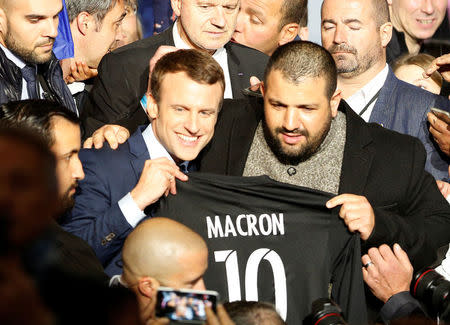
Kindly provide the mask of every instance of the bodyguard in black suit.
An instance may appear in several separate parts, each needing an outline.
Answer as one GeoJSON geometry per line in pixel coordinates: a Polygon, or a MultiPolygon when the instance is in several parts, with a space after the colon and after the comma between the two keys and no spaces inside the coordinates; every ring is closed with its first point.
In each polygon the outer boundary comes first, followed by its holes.
{"type": "MultiPolygon", "coordinates": [[[[418,139],[387,130],[375,124],[367,124],[342,100],[334,120],[339,120],[339,114],[345,118],[345,139],[342,146],[341,166],[334,177],[337,187],[336,194],[342,198],[339,203],[344,202],[340,214],[351,231],[359,231],[367,247],[378,246],[383,243],[391,244],[398,242],[408,253],[416,267],[432,263],[435,249],[447,243],[450,226],[450,207],[439,191],[433,178],[424,169],[426,155],[423,146],[418,139]],[[361,200],[362,204],[353,203],[340,194],[351,193],[352,200],[361,200]],[[373,220],[363,221],[371,213],[373,220]]],[[[248,170],[259,163],[251,160],[258,136],[258,127],[265,125],[272,120],[275,113],[284,112],[284,121],[280,131],[275,138],[281,140],[281,147],[284,154],[295,151],[299,146],[295,143],[295,137],[299,137],[300,142],[312,142],[313,128],[309,128],[307,119],[321,111],[303,92],[298,92],[298,100],[287,99],[287,94],[266,94],[264,107],[256,100],[245,107],[245,101],[225,103],[215,131],[215,136],[204,152],[199,171],[231,175],[249,175],[248,170]],[[225,107],[229,105],[240,108],[225,107]],[[293,128],[290,124],[298,126],[293,128]]],[[[313,154],[299,163],[280,162],[274,159],[273,165],[280,164],[280,169],[287,179],[297,177],[288,170],[296,169],[300,185],[304,185],[304,177],[301,171],[303,165],[323,154],[330,142],[326,137],[313,154]]],[[[300,79],[298,84],[292,83],[296,89],[304,89],[305,83],[313,81],[318,92],[323,90],[318,88],[325,73],[313,78],[302,76],[308,69],[301,71],[282,71],[278,75],[282,81],[278,82],[289,87],[291,75],[300,79]]],[[[285,45],[277,50],[269,61],[267,69],[273,69],[271,73],[278,73],[281,59],[275,58],[286,54],[286,47],[291,47],[296,56],[307,52],[306,42],[285,45]]],[[[322,165],[318,167],[310,167],[320,176],[315,179],[318,183],[322,177],[333,178],[323,173],[322,165]]],[[[339,164],[339,156],[324,156],[325,162],[317,162],[326,166],[328,159],[332,160],[332,164],[339,164]]],[[[256,150],[267,145],[266,135],[256,150]]],[[[258,159],[264,160],[268,153],[263,151],[258,159]]],[[[275,173],[269,177],[277,178],[284,177],[279,173],[275,173]]],[[[336,127],[337,122],[333,121],[330,130],[336,127]]],[[[274,82],[266,85],[269,89],[278,81],[274,82]]],[[[312,187],[320,189],[313,181],[312,187]]],[[[335,202],[327,207],[340,205],[335,202]]],[[[272,153],[280,161],[280,156],[272,153]]],[[[272,168],[263,166],[266,170],[272,168]]]]}
{"type": "Polygon", "coordinates": [[[140,105],[139,101],[147,90],[149,70],[149,61],[160,46],[176,46],[174,39],[174,29],[176,29],[176,37],[180,37],[185,47],[205,50],[212,54],[224,48],[226,52],[226,60],[219,62],[223,69],[225,64],[229,70],[223,72],[229,75],[233,98],[243,98],[242,89],[248,87],[250,77],[255,76],[262,79],[263,73],[268,57],[259,51],[237,44],[229,42],[235,27],[239,4],[237,0],[221,0],[213,4],[207,4],[205,9],[190,1],[176,0],[171,2],[175,13],[179,18],[175,24],[162,33],[125,46],[105,56],[100,63],[98,79],[92,90],[81,117],[86,137],[104,124],[117,124],[127,127],[132,133],[139,125],[147,123],[147,117],[140,105]]]}

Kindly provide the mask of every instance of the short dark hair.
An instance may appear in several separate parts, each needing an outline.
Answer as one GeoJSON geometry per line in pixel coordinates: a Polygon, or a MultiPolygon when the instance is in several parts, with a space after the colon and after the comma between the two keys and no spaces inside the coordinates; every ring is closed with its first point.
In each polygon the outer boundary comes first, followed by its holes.
{"type": "Polygon", "coordinates": [[[315,78],[322,77],[326,79],[326,95],[330,100],[336,90],[337,82],[337,73],[335,63],[330,53],[322,47],[314,43],[307,41],[294,41],[278,47],[269,59],[264,75],[264,83],[266,87],[269,87],[267,80],[270,73],[274,70],[280,71],[287,80],[295,84],[299,83],[305,78],[315,78]]]}
{"type": "Polygon", "coordinates": [[[82,12],[86,12],[95,17],[97,24],[98,28],[100,28],[102,22],[107,13],[115,6],[117,2],[121,2],[123,0],[65,0],[66,7],[70,23],[82,12]]]}
{"type": "Polygon", "coordinates": [[[389,7],[387,1],[385,0],[371,0],[373,12],[373,16],[375,19],[377,28],[379,28],[384,24],[391,21],[390,20],[389,7]]]}
{"type": "Polygon", "coordinates": [[[281,5],[281,18],[279,26],[280,31],[285,25],[291,23],[298,23],[302,27],[306,27],[308,22],[308,0],[284,0],[281,5]]]}
{"type": "Polygon", "coordinates": [[[69,110],[67,108],[56,102],[45,100],[36,99],[32,100],[16,101],[9,102],[0,106],[0,125],[7,127],[14,127],[18,128],[25,127],[40,135],[46,142],[49,148],[53,145],[55,141],[52,128],[52,118],[58,116],[63,118],[74,124],[79,125],[80,121],[76,114],[69,110]]]}
{"type": "Polygon", "coordinates": [[[232,320],[237,324],[242,325],[256,325],[263,324],[284,325],[286,324],[277,312],[273,305],[265,302],[251,301],[236,301],[229,303],[229,302],[224,304],[224,307],[232,320]]]}
{"type": "Polygon", "coordinates": [[[212,85],[218,82],[221,84],[223,91],[225,88],[225,82],[223,70],[220,66],[210,54],[200,51],[191,49],[189,50],[179,50],[166,54],[157,61],[151,75],[150,84],[150,91],[154,99],[158,102],[160,101],[160,89],[164,76],[169,73],[185,72],[191,79],[199,83],[212,85]]]}
{"type": "Polygon", "coordinates": [[[54,155],[47,144],[47,140],[43,138],[41,134],[37,133],[35,129],[20,125],[9,125],[3,124],[3,120],[0,120],[0,140],[4,139],[9,142],[19,143],[36,152],[42,160],[44,168],[42,172],[46,179],[46,185],[49,193],[55,193],[55,197],[58,192],[58,184],[56,174],[56,159],[54,155]]]}

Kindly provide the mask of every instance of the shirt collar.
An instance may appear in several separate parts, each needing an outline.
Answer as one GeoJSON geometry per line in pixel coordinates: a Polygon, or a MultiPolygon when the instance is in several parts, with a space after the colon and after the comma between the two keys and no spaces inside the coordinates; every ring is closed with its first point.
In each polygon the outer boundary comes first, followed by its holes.
{"type": "MultiPolygon", "coordinates": [[[[158,140],[155,135],[153,131],[152,125],[151,122],[147,128],[142,132],[142,135],[151,159],[164,158],[164,157],[170,160],[170,161],[174,161],[170,154],[167,151],[164,147],[158,140]]],[[[189,162],[189,161],[185,161],[178,165],[185,165],[187,169],[189,162]]]]}
{"type": "Polygon", "coordinates": [[[370,81],[363,87],[354,94],[347,100],[351,101],[356,97],[362,97],[365,105],[366,104],[372,99],[372,98],[383,86],[386,80],[389,71],[388,64],[386,64],[384,68],[370,81]]]}
{"type": "Polygon", "coordinates": [[[26,64],[22,59],[18,57],[14,54],[8,49],[0,43],[0,46],[4,52],[7,58],[14,63],[17,67],[21,69],[25,67],[26,65],[26,64]]]}

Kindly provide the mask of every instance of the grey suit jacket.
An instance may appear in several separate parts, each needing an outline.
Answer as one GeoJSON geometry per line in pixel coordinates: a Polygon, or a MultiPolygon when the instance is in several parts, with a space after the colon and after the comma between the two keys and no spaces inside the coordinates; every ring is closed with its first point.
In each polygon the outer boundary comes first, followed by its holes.
{"type": "Polygon", "coordinates": [[[412,85],[397,79],[390,68],[385,84],[384,84],[371,114],[369,121],[377,123],[384,127],[401,133],[410,135],[419,138],[425,147],[427,155],[425,169],[437,179],[446,181],[449,177],[448,172],[449,159],[445,155],[441,153],[439,148],[430,135],[428,129],[427,114],[431,107],[437,107],[445,110],[450,111],[450,101],[441,96],[436,95],[412,85]]]}

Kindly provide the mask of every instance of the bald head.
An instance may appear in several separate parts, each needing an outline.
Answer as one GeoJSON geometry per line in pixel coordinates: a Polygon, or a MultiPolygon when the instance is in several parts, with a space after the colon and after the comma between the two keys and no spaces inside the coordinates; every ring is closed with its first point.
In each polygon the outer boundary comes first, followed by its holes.
{"type": "Polygon", "coordinates": [[[173,281],[180,281],[187,284],[191,281],[198,280],[203,274],[207,266],[207,246],[203,239],[196,233],[187,227],[173,220],[165,218],[152,218],[141,223],[127,238],[124,245],[122,253],[123,257],[123,279],[129,284],[134,283],[142,277],[151,277],[157,280],[161,285],[170,286],[179,286],[173,281]],[[183,279],[177,278],[184,275],[183,279]]]}

